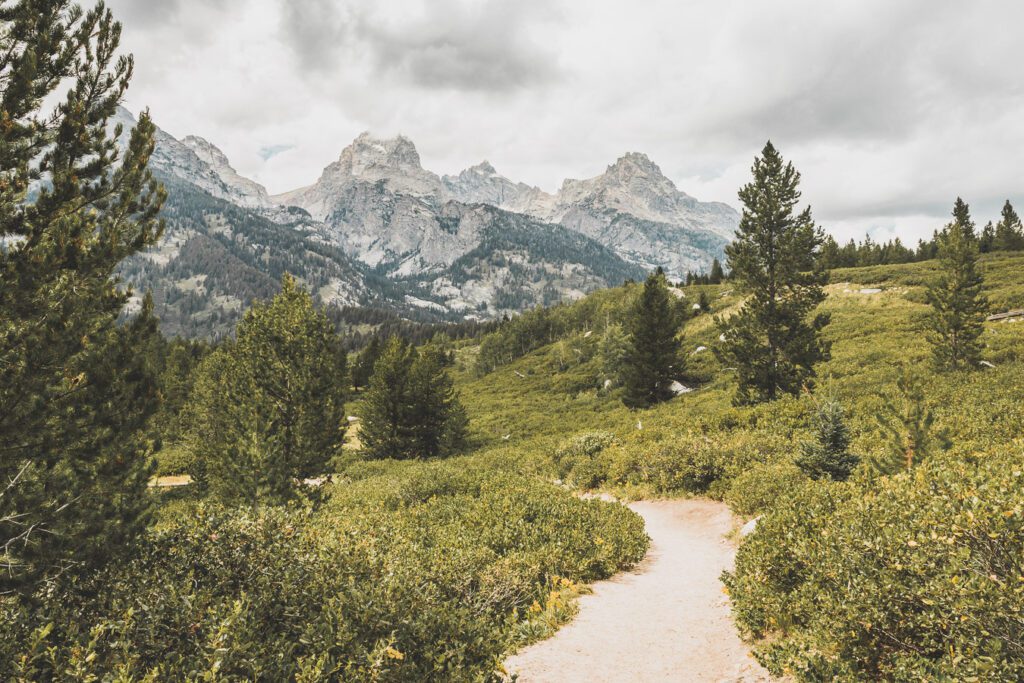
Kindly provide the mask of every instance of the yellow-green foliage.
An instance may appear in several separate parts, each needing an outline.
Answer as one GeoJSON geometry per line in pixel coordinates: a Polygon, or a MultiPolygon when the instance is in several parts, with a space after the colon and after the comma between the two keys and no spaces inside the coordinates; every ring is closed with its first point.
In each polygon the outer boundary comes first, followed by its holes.
{"type": "MultiPolygon", "coordinates": [[[[750,449],[732,457],[741,461],[790,460],[809,433],[813,404],[805,398],[787,399],[751,407],[735,408],[730,404],[734,381],[728,368],[722,368],[710,351],[693,352],[700,346],[712,347],[719,339],[713,316],[730,314],[742,299],[731,284],[683,288],[687,302],[696,302],[700,291],[709,292],[713,312],[688,321],[682,332],[690,385],[698,390],[648,410],[632,411],[621,406],[616,387],[606,391],[598,349],[604,325],[629,306],[636,287],[601,291],[599,308],[588,299],[564,308],[563,316],[574,321],[573,331],[481,377],[473,371],[478,346],[459,348],[455,376],[471,416],[471,440],[485,451],[495,447],[514,449],[524,457],[548,459],[573,435],[597,431],[611,433],[620,447],[629,450],[634,443],[642,457],[650,444],[668,444],[700,436],[733,453],[745,442],[750,449]]],[[[929,307],[923,301],[924,284],[937,273],[935,261],[919,263],[835,270],[823,308],[833,316],[824,334],[832,343],[832,359],[818,368],[819,385],[845,407],[854,439],[851,451],[867,456],[878,450],[876,415],[885,405],[885,394],[895,388],[898,366],[905,364],[921,378],[929,406],[937,413],[937,425],[947,430],[956,451],[1004,442],[1024,420],[1024,388],[1018,378],[1024,369],[1024,323],[986,323],[983,358],[997,367],[972,373],[936,374],[929,366],[930,351],[920,332],[929,307]],[[883,289],[875,295],[859,291],[869,287],[883,289]]],[[[993,311],[1024,308],[1024,254],[990,254],[980,259],[993,311]]]]}
{"type": "Polygon", "coordinates": [[[85,679],[116,671],[127,679],[178,680],[337,680],[356,681],[483,680],[494,675],[505,651],[567,618],[572,608],[567,601],[582,583],[605,577],[640,560],[648,546],[641,519],[624,507],[594,500],[580,500],[536,478],[511,474],[500,456],[476,460],[458,459],[441,463],[379,462],[358,466],[330,486],[328,504],[316,511],[272,507],[256,512],[180,504],[149,537],[139,558],[35,610],[0,607],[8,631],[0,647],[0,673],[26,680],[85,679]]]}
{"type": "MultiPolygon", "coordinates": [[[[824,306],[831,314],[832,360],[818,368],[820,388],[844,405],[853,439],[850,450],[868,459],[881,449],[877,420],[903,364],[919,376],[936,423],[954,443],[950,450],[904,475],[880,479],[858,469],[848,483],[811,482],[791,463],[810,434],[813,402],[804,396],[751,407],[733,408],[734,379],[707,349],[719,339],[713,317],[735,311],[741,299],[730,284],[684,288],[687,306],[706,291],[713,309],[688,321],[683,332],[690,392],[648,410],[626,410],[615,386],[606,390],[599,348],[603,331],[630,303],[636,287],[607,290],[556,311],[561,331],[549,342],[480,376],[476,362],[480,344],[459,343],[452,373],[469,413],[471,454],[441,462],[353,462],[359,451],[347,451],[324,506],[315,512],[281,509],[255,513],[199,508],[185,499],[168,502],[139,562],[113,571],[90,596],[51,600],[34,613],[9,610],[0,659],[22,667],[23,678],[80,678],[121,669],[140,679],[160,662],[155,679],[195,676],[311,680],[332,676],[352,680],[480,679],[492,675],[506,650],[545,634],[569,617],[580,584],[608,575],[642,558],[647,544],[639,518],[623,507],[580,499],[553,483],[617,489],[631,496],[700,492],[725,498],[740,515],[765,515],[743,547],[729,583],[739,623],[751,636],[768,636],[756,651],[770,668],[806,679],[1020,679],[1022,655],[1005,634],[1021,628],[1021,505],[1024,415],[1024,323],[986,323],[983,357],[997,367],[970,373],[936,375],[918,329],[926,312],[922,288],[934,271],[931,263],[835,271],[824,306]]],[[[981,260],[994,309],[1024,308],[1024,255],[989,255],[981,260]]]]}
{"type": "MultiPolygon", "coordinates": [[[[460,386],[470,409],[474,440],[485,454],[494,450],[536,472],[554,462],[552,473],[572,486],[613,488],[634,495],[704,492],[725,498],[741,516],[765,515],[755,534],[742,546],[736,571],[728,579],[738,620],[749,635],[767,638],[756,652],[775,673],[790,672],[800,679],[1017,680],[1023,677],[1020,633],[1024,632],[1022,500],[1024,453],[1024,321],[985,323],[982,358],[995,366],[975,372],[936,373],[921,332],[929,310],[924,298],[925,286],[938,274],[936,262],[834,270],[823,307],[833,318],[825,334],[832,343],[832,359],[818,368],[820,390],[844,405],[853,439],[850,450],[869,462],[887,447],[877,416],[887,409],[902,366],[918,378],[938,429],[953,442],[950,450],[906,474],[885,479],[859,468],[849,483],[810,482],[792,462],[809,437],[814,402],[803,396],[740,409],[730,405],[735,381],[708,350],[689,356],[687,368],[694,391],[648,410],[631,411],[621,406],[616,387],[605,391],[599,347],[603,326],[630,303],[631,291],[622,288],[602,293],[603,320],[565,307],[575,326],[554,343],[531,351],[481,378],[471,372],[475,348],[459,350],[460,386]]],[[[1024,308],[1024,254],[988,254],[980,260],[992,312],[1024,308]]],[[[686,352],[715,345],[718,335],[712,316],[734,312],[741,297],[728,285],[684,288],[687,302],[697,301],[701,290],[709,294],[713,310],[688,322],[682,333],[686,352]]]]}
{"type": "Polygon", "coordinates": [[[775,673],[791,673],[804,680],[968,680],[1015,681],[1024,678],[1024,552],[1024,448],[1020,443],[962,458],[940,456],[911,471],[867,485],[804,483],[780,496],[739,551],[735,571],[725,576],[740,624],[754,637],[773,636],[757,648],[758,658],[775,673]]]}

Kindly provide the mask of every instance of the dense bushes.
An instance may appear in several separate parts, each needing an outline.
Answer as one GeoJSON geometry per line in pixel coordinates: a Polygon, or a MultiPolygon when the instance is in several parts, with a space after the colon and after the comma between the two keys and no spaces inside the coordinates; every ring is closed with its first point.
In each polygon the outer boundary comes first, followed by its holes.
{"type": "Polygon", "coordinates": [[[545,308],[533,309],[503,322],[497,329],[482,338],[475,364],[476,374],[483,375],[508,364],[532,351],[577,331],[602,327],[621,321],[635,294],[635,288],[625,287],[596,292],[577,302],[545,308]]]}
{"type": "Polygon", "coordinates": [[[758,658],[775,673],[790,672],[809,680],[1020,680],[1024,674],[1024,498],[1023,451],[1019,445],[971,459],[957,460],[943,456],[898,476],[860,484],[809,483],[791,488],[762,519],[755,533],[740,547],[734,572],[725,576],[740,624],[750,635],[770,638],[757,649],[758,658]]]}
{"type": "Polygon", "coordinates": [[[132,679],[363,680],[478,680],[490,676],[533,612],[530,606],[550,600],[552,582],[592,581],[639,561],[648,546],[641,520],[625,508],[597,501],[580,501],[547,484],[461,463],[407,464],[377,472],[360,467],[353,482],[336,484],[332,498],[322,510],[275,508],[249,512],[201,506],[182,511],[158,525],[133,563],[113,568],[88,582],[66,587],[36,608],[0,604],[9,635],[0,644],[0,676],[37,680],[55,678],[81,679],[115,673],[132,679]]]}
{"type": "Polygon", "coordinates": [[[769,433],[737,431],[731,434],[706,434],[690,432],[680,434],[642,433],[618,440],[611,433],[599,432],[583,433],[564,442],[553,455],[559,474],[566,483],[579,488],[590,489],[605,485],[628,488],[640,493],[668,494],[673,493],[711,494],[717,497],[726,490],[733,478],[762,463],[778,461],[788,451],[786,442],[769,433]]]}
{"type": "Polygon", "coordinates": [[[795,464],[787,462],[756,465],[736,476],[729,486],[724,499],[736,514],[746,517],[752,517],[771,507],[774,503],[784,497],[790,496],[794,490],[798,490],[807,481],[807,477],[795,464]]]}

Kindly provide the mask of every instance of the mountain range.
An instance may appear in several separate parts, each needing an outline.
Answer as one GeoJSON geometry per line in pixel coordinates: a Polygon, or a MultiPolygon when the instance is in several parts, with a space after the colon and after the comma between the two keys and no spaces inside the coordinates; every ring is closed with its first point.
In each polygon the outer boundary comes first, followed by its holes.
{"type": "MultiPolygon", "coordinates": [[[[150,167],[169,192],[163,215],[167,226],[160,244],[126,263],[121,274],[139,291],[151,290],[166,333],[213,338],[228,333],[239,315],[252,300],[272,296],[283,273],[292,272],[326,305],[382,308],[417,321],[488,319],[579,297],[592,290],[634,279],[659,266],[674,277],[705,268],[722,252],[738,222],[738,214],[725,204],[700,202],[680,191],[645,154],[627,153],[594,179],[566,180],[555,194],[503,177],[486,161],[455,175],[440,176],[424,168],[413,142],[404,136],[383,140],[364,133],[354,140],[312,185],[277,195],[237,173],[221,150],[200,136],[177,139],[158,129],[150,167]]],[[[122,108],[116,118],[125,141],[136,119],[122,108]]]]}

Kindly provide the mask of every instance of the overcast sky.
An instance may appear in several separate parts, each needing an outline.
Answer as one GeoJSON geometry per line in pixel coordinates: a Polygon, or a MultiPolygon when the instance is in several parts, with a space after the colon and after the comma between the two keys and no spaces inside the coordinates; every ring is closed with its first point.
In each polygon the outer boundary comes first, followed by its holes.
{"type": "Polygon", "coordinates": [[[148,105],[158,125],[177,137],[198,133],[223,149],[238,171],[279,192],[311,183],[353,138],[365,129],[383,137],[403,133],[415,141],[426,168],[450,174],[486,158],[504,175],[554,192],[564,178],[596,176],[625,151],[645,151],[684,192],[738,206],[736,190],[748,177],[752,159],[769,137],[803,174],[804,196],[821,225],[841,238],[865,234],[914,240],[944,223],[957,194],[969,201],[979,225],[994,217],[1007,197],[1024,209],[1024,3],[1015,0],[962,2],[951,0],[632,0],[107,0],[124,24],[123,46],[135,54],[137,71],[126,104],[135,112],[148,105]]]}

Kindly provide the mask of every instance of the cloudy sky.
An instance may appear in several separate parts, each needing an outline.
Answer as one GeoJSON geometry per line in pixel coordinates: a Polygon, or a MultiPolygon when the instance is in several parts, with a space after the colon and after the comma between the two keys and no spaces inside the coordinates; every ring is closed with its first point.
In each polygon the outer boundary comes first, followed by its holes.
{"type": "Polygon", "coordinates": [[[914,240],[942,224],[958,194],[970,203],[980,224],[996,215],[1003,199],[1024,205],[1024,4],[1015,0],[815,0],[160,0],[107,0],[124,24],[123,45],[136,56],[136,74],[126,104],[135,112],[148,105],[158,125],[174,135],[200,134],[224,149],[237,169],[277,193],[310,183],[364,129],[385,137],[404,132],[416,142],[426,168],[449,174],[487,158],[505,176],[554,191],[565,177],[593,177],[626,151],[645,151],[682,190],[702,199],[736,203],[736,189],[747,179],[752,159],[769,137],[804,175],[804,195],[822,226],[842,238],[865,234],[914,240]]]}

